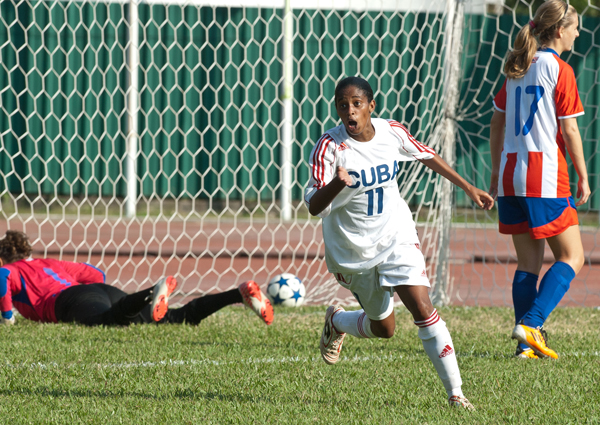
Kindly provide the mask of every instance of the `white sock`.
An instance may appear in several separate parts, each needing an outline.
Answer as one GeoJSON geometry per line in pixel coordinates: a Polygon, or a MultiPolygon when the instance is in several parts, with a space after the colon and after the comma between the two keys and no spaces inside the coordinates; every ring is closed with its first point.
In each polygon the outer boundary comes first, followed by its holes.
{"type": "Polygon", "coordinates": [[[422,342],[426,352],[433,364],[446,390],[449,397],[456,395],[463,396],[461,388],[462,383],[452,340],[449,332],[444,321],[438,315],[435,309],[427,320],[413,322],[419,327],[418,335],[422,342]]]}
{"type": "Polygon", "coordinates": [[[375,338],[375,336],[371,330],[371,322],[364,311],[365,310],[360,310],[356,311],[339,311],[333,316],[332,321],[335,328],[339,332],[348,333],[359,338],[375,338]]]}

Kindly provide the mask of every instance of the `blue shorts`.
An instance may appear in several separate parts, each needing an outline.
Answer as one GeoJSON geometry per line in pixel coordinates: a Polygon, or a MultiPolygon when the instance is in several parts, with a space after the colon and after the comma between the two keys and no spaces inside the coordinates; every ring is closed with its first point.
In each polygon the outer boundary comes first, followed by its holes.
{"type": "Polygon", "coordinates": [[[575,203],[572,197],[560,198],[541,198],[506,196],[498,198],[497,202],[499,217],[499,231],[503,234],[520,234],[529,232],[532,239],[543,239],[560,234],[569,227],[579,224],[575,203]]]}

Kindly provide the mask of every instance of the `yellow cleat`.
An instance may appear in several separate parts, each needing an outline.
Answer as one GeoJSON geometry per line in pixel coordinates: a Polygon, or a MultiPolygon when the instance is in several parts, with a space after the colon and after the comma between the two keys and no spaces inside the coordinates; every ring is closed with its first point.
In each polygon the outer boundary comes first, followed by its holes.
{"type": "Polygon", "coordinates": [[[526,345],[531,348],[538,357],[550,357],[554,359],[558,358],[557,354],[554,350],[550,349],[547,345],[546,339],[540,328],[532,328],[518,323],[513,330],[512,334],[512,338],[517,340],[521,343],[526,345]]]}
{"type": "Polygon", "coordinates": [[[528,348],[526,349],[522,349],[518,344],[517,349],[515,355],[516,358],[527,359],[539,359],[539,358],[532,349],[528,348]]]}

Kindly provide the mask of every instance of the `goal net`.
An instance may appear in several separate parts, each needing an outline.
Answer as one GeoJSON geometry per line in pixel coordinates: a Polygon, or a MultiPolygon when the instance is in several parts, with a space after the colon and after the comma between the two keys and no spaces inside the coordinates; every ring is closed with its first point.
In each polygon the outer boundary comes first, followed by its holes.
{"type": "MultiPolygon", "coordinates": [[[[163,275],[176,275],[181,283],[176,294],[180,303],[205,293],[230,289],[249,278],[263,284],[278,273],[288,272],[300,276],[307,288],[307,303],[353,302],[351,294],[342,290],[326,271],[320,221],[310,217],[301,197],[309,176],[307,157],[322,132],[338,124],[332,105],[334,85],[344,76],[359,75],[367,79],[375,90],[376,115],[400,121],[422,142],[432,147],[472,183],[487,189],[489,174],[488,140],[491,98],[502,82],[501,64],[517,30],[529,20],[529,3],[494,0],[432,0],[417,7],[410,0],[312,0],[300,1],[259,0],[250,7],[238,0],[59,1],[7,0],[0,3],[0,197],[4,227],[28,232],[37,255],[90,263],[106,271],[108,282],[129,292],[150,285],[163,275]]],[[[465,196],[417,163],[407,163],[400,172],[401,192],[412,208],[427,261],[434,299],[438,303],[507,305],[514,259],[507,241],[497,236],[494,213],[479,213],[465,196]]],[[[590,0],[582,0],[576,6],[582,17],[581,36],[567,60],[575,69],[586,114],[580,121],[594,195],[579,217],[591,223],[590,234],[595,237],[598,207],[595,146],[600,130],[595,107],[600,93],[598,76],[599,10],[590,0]]],[[[591,281],[596,264],[590,256],[587,274],[580,275],[587,297],[599,295],[591,281]]]]}

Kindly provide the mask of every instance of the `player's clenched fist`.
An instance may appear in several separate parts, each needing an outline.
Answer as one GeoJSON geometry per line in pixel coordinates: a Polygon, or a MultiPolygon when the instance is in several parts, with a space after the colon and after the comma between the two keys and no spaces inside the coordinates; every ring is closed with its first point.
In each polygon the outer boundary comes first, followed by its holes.
{"type": "Polygon", "coordinates": [[[351,186],[353,183],[352,177],[350,176],[345,168],[341,166],[337,166],[336,171],[336,177],[345,183],[346,186],[351,186]]]}

